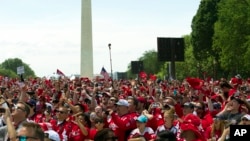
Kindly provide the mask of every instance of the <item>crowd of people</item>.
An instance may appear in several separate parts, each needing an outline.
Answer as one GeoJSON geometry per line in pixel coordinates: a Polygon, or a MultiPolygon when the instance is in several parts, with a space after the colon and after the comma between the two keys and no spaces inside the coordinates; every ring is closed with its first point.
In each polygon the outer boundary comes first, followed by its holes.
{"type": "Polygon", "coordinates": [[[220,80],[192,78],[187,78],[183,80],[162,80],[155,77],[140,77],[135,79],[119,80],[105,79],[99,76],[92,79],[85,77],[76,77],[72,79],[64,76],[54,79],[44,77],[22,79],[16,78],[0,77],[1,86],[0,97],[0,141],[6,141],[10,140],[29,141],[101,141],[206,141],[219,141],[230,140],[230,125],[250,125],[250,79],[243,79],[238,75],[233,77],[229,80],[222,78],[220,80]]]}

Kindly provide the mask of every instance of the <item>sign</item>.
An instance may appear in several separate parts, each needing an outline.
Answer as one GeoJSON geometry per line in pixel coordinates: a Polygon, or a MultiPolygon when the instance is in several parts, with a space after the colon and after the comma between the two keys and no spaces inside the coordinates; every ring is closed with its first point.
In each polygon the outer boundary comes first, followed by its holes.
{"type": "Polygon", "coordinates": [[[243,140],[247,138],[250,138],[250,125],[230,125],[230,140],[238,140],[242,139],[243,140]]]}
{"type": "Polygon", "coordinates": [[[21,67],[17,67],[17,74],[19,75],[24,73],[24,66],[19,66],[21,67]]]}

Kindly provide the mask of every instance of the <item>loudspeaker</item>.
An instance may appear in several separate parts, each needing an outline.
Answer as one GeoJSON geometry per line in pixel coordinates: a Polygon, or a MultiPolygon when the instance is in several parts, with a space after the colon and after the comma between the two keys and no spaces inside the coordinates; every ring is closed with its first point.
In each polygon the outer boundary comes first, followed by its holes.
{"type": "Polygon", "coordinates": [[[143,70],[143,62],[141,61],[131,61],[131,71],[133,74],[137,74],[143,70]]]}
{"type": "Polygon", "coordinates": [[[157,38],[157,42],[158,56],[158,61],[171,61],[171,38],[157,38]]]}
{"type": "Polygon", "coordinates": [[[157,42],[158,56],[158,61],[172,61],[173,58],[173,61],[184,61],[184,39],[182,38],[157,38],[157,42]]]}
{"type": "Polygon", "coordinates": [[[123,79],[127,79],[127,73],[125,72],[118,72],[117,75],[118,80],[123,79]]]}
{"type": "Polygon", "coordinates": [[[174,56],[175,61],[184,61],[184,38],[173,38],[173,44],[174,54],[173,52],[174,56]]]}

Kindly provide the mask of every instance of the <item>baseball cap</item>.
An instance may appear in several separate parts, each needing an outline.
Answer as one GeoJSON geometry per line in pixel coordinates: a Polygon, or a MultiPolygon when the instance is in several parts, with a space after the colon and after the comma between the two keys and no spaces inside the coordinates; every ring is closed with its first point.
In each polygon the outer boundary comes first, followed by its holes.
{"type": "Polygon", "coordinates": [[[138,102],[143,103],[147,103],[146,99],[143,97],[139,97],[137,98],[138,102]]]}
{"type": "Polygon", "coordinates": [[[54,141],[60,141],[60,137],[58,133],[56,131],[52,130],[48,130],[44,132],[49,134],[48,138],[54,141]]]}
{"type": "Polygon", "coordinates": [[[231,96],[231,98],[229,99],[237,101],[239,104],[243,104],[244,103],[239,97],[235,96],[231,96]]]}
{"type": "Polygon", "coordinates": [[[124,106],[128,107],[129,105],[128,101],[124,99],[121,99],[115,104],[120,106],[124,106]]]}
{"type": "Polygon", "coordinates": [[[250,120],[250,115],[249,114],[245,114],[244,117],[243,115],[241,119],[245,119],[244,118],[248,120],[250,120]]]}
{"type": "Polygon", "coordinates": [[[36,105],[36,100],[32,99],[30,99],[25,103],[32,107],[35,107],[36,105]]]}
{"type": "Polygon", "coordinates": [[[149,120],[148,119],[145,115],[141,115],[135,120],[141,123],[145,123],[149,120]]]}

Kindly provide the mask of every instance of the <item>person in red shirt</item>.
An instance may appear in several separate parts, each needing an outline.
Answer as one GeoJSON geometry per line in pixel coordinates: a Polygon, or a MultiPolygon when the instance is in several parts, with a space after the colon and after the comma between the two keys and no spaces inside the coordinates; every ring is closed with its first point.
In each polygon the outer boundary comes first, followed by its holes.
{"type": "Polygon", "coordinates": [[[218,117],[214,117],[214,119],[212,125],[211,125],[207,128],[205,132],[205,137],[209,140],[207,141],[211,141],[216,140],[217,141],[222,134],[224,130],[225,126],[225,121],[221,119],[218,117]]]}
{"type": "Polygon", "coordinates": [[[196,111],[197,115],[201,120],[201,124],[204,131],[205,131],[207,127],[208,127],[213,123],[213,119],[209,111],[207,109],[206,111],[206,106],[204,102],[197,102],[195,105],[194,110],[196,111]]]}
{"type": "Polygon", "coordinates": [[[99,117],[97,117],[94,119],[95,127],[95,128],[90,129],[88,140],[89,138],[89,141],[93,141],[95,136],[97,132],[103,130],[104,128],[104,124],[105,126],[103,118],[99,117]]]}
{"type": "Polygon", "coordinates": [[[89,134],[90,122],[89,115],[86,113],[81,113],[78,115],[76,115],[75,121],[71,121],[73,122],[72,125],[71,132],[70,132],[68,137],[68,141],[74,141],[83,140],[87,139],[87,137],[89,134]]]}
{"type": "Polygon", "coordinates": [[[163,107],[167,105],[172,106],[175,108],[176,114],[179,116],[177,117],[182,117],[183,115],[183,111],[180,103],[176,102],[176,100],[175,100],[171,97],[166,97],[163,101],[163,107]]]}
{"type": "Polygon", "coordinates": [[[200,119],[199,117],[193,114],[187,114],[185,117],[183,122],[180,127],[181,131],[180,137],[184,139],[186,140],[184,141],[206,141],[206,140],[199,129],[200,123],[201,125],[200,119]]]}
{"type": "Polygon", "coordinates": [[[60,106],[56,111],[56,116],[57,120],[56,124],[55,122],[51,122],[52,125],[54,129],[59,135],[61,140],[64,141],[68,140],[68,136],[72,129],[72,123],[70,121],[66,121],[66,120],[68,117],[68,109],[66,107],[60,106]]]}
{"type": "Polygon", "coordinates": [[[147,126],[152,128],[155,131],[158,127],[159,126],[164,124],[163,114],[162,113],[162,106],[160,102],[153,102],[149,107],[148,113],[145,109],[143,112],[143,114],[147,116],[149,120],[147,123],[147,126]]]}
{"type": "Polygon", "coordinates": [[[154,132],[152,128],[148,127],[146,127],[146,122],[147,124],[148,118],[144,115],[140,115],[137,119],[136,121],[137,127],[136,129],[132,130],[132,133],[131,131],[129,138],[128,136],[128,141],[136,141],[140,139],[151,140],[155,139],[156,137],[154,132]]]}
{"type": "Polygon", "coordinates": [[[112,110],[110,110],[109,115],[107,119],[109,126],[109,128],[113,130],[116,136],[118,136],[118,141],[126,141],[127,139],[125,132],[126,134],[126,132],[134,129],[136,123],[135,121],[131,116],[128,109],[129,105],[128,101],[124,99],[121,99],[116,103],[117,107],[117,113],[116,113],[112,110]]]}

